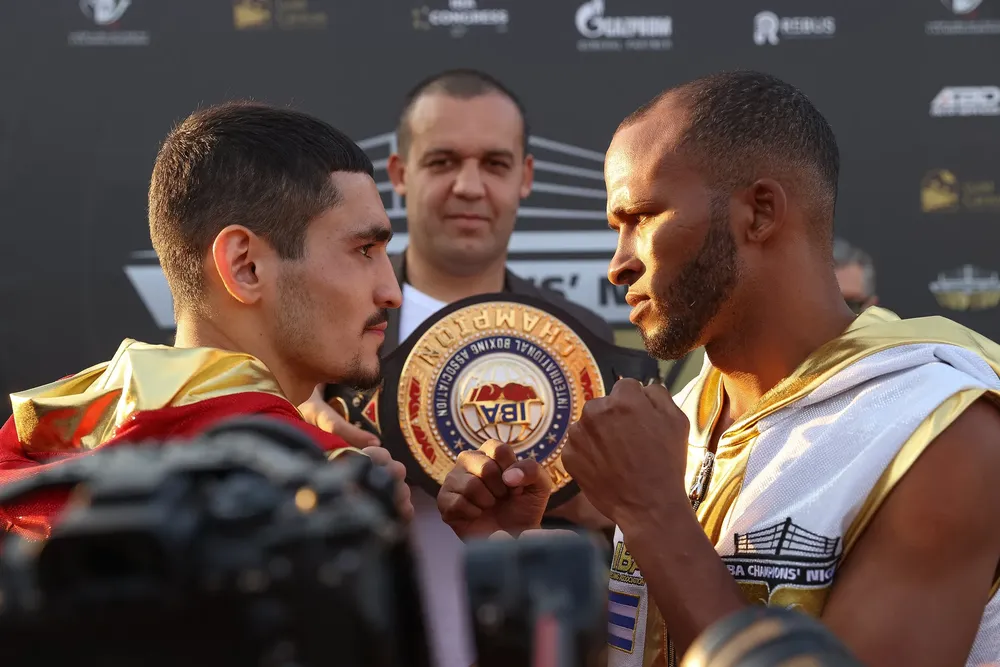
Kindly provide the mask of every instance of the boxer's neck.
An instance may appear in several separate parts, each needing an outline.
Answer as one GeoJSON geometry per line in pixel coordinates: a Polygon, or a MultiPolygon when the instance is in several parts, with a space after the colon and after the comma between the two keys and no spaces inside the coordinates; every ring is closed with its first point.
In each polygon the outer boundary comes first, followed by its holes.
{"type": "Polygon", "coordinates": [[[768,277],[742,294],[739,308],[730,309],[728,320],[705,346],[710,362],[721,372],[732,418],[737,419],[756,404],[765,393],[791,374],[811,355],[823,345],[843,334],[856,317],[844,300],[834,274],[828,264],[806,256],[796,263],[790,259],[780,263],[797,280],[783,280],[778,276],[768,277]]]}
{"type": "Polygon", "coordinates": [[[475,295],[502,292],[505,284],[506,270],[506,255],[502,256],[490,264],[473,273],[463,273],[445,270],[408,249],[406,256],[406,281],[417,290],[439,301],[450,303],[475,295]]]}
{"type": "Polygon", "coordinates": [[[207,347],[250,355],[261,361],[274,377],[286,398],[295,405],[301,405],[309,396],[319,380],[305,378],[291,365],[284,362],[282,356],[263,338],[258,335],[240,335],[244,332],[260,331],[258,327],[248,325],[231,327],[222,327],[209,319],[192,316],[178,315],[174,348],[192,348],[207,347]]]}

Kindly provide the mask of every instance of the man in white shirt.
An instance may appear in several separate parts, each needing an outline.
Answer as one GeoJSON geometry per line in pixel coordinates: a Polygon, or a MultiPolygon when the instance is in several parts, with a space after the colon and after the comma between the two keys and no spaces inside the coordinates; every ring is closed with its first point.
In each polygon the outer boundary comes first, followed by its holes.
{"type": "MultiPolygon", "coordinates": [[[[406,201],[409,248],[391,259],[402,289],[402,308],[390,311],[382,354],[388,355],[430,316],[448,304],[478,294],[509,292],[537,296],[567,311],[599,337],[613,343],[613,331],[601,317],[548,289],[537,287],[507,270],[507,250],[520,202],[531,192],[534,159],[527,151],[528,128],[523,107],[514,94],[490,76],[473,70],[453,70],[433,76],[418,84],[406,98],[397,131],[398,152],[389,157],[387,168],[393,187],[406,201]]],[[[440,517],[434,497],[414,487],[412,535],[421,580],[433,659],[437,667],[467,667],[475,661],[462,572],[462,543],[440,517]]],[[[319,388],[311,400],[300,408],[306,419],[360,447],[378,443],[375,436],[348,423],[324,402],[319,388]]],[[[560,518],[595,530],[612,526],[580,495],[554,513],[560,518]]]]}

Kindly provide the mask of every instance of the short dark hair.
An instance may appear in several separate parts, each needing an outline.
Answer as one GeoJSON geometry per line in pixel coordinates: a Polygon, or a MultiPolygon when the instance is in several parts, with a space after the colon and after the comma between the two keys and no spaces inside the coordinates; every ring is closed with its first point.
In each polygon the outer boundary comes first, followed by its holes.
{"type": "Polygon", "coordinates": [[[203,257],[219,232],[228,225],[239,223],[268,241],[282,258],[295,259],[304,256],[304,241],[309,222],[339,201],[341,195],[329,179],[334,172],[375,174],[370,159],[348,136],[323,121],[300,112],[251,102],[231,102],[195,112],[169,132],[156,157],[149,190],[149,222],[151,239],[174,298],[176,311],[200,306],[204,290],[203,257]]]}
{"type": "Polygon", "coordinates": [[[522,138],[524,155],[528,153],[529,126],[525,109],[519,98],[508,88],[493,76],[474,69],[453,69],[438,73],[424,79],[407,93],[397,127],[397,152],[405,157],[409,149],[412,139],[410,123],[410,114],[417,101],[425,95],[437,93],[461,99],[469,99],[493,93],[507,97],[518,109],[522,122],[522,138]]]}
{"type": "Polygon", "coordinates": [[[676,95],[689,111],[689,123],[677,149],[692,157],[696,165],[714,188],[729,191],[752,182],[766,168],[770,173],[783,172],[805,189],[805,194],[817,205],[813,215],[830,226],[822,231],[832,243],[832,224],[837,195],[839,171],[839,152],[834,132],[824,117],[799,89],[771,75],[753,71],[733,71],[709,75],[667,90],[626,118],[621,127],[631,125],[646,116],[668,95],[676,95]],[[788,173],[790,167],[797,173],[788,173]]]}

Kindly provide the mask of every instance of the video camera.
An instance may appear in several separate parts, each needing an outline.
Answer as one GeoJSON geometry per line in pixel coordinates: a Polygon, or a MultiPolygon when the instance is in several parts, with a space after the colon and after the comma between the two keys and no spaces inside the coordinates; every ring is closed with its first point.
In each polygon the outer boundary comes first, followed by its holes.
{"type": "Polygon", "coordinates": [[[120,447],[66,463],[45,474],[3,490],[0,503],[40,487],[75,486],[75,497],[48,541],[39,544],[8,536],[0,565],[0,641],[5,665],[76,663],[99,665],[319,665],[326,664],[421,667],[428,664],[418,599],[405,538],[393,505],[394,479],[364,456],[345,457],[340,465],[327,465],[320,449],[292,428],[268,421],[248,420],[221,428],[190,443],[149,443],[120,447]]]}
{"type": "MultiPolygon", "coordinates": [[[[0,490],[0,504],[49,487],[73,487],[72,500],[48,540],[36,543],[8,535],[0,552],[0,656],[5,667],[50,664],[156,666],[264,666],[423,667],[430,665],[420,597],[406,535],[394,506],[394,479],[364,456],[341,456],[331,465],[318,447],[293,428],[267,420],[245,418],[186,443],[137,443],[82,457],[0,490]]],[[[556,634],[568,642],[563,664],[578,664],[573,651],[596,651],[602,646],[603,564],[598,550],[584,536],[505,544],[489,540],[472,548],[469,576],[475,596],[495,611],[491,620],[484,615],[483,655],[497,655],[493,643],[515,664],[529,664],[534,637],[522,622],[537,601],[558,627],[556,634]]]]}
{"type": "MultiPolygon", "coordinates": [[[[50,487],[73,488],[70,503],[48,540],[35,543],[10,534],[0,547],[0,657],[5,667],[72,663],[79,666],[210,667],[430,667],[420,594],[405,531],[394,506],[394,479],[366,457],[346,455],[327,465],[326,455],[302,433],[287,425],[263,419],[242,419],[185,443],[153,442],[122,446],[67,462],[24,481],[0,488],[0,505],[50,487]]],[[[602,549],[584,535],[562,534],[546,537],[470,542],[466,562],[466,578],[480,667],[601,667],[606,635],[607,564],[602,549]]],[[[690,665],[716,667],[720,645],[744,627],[729,620],[722,633],[709,634],[705,661],[690,665]]],[[[794,651],[809,651],[810,641],[796,618],[794,651]]],[[[728,660],[726,667],[780,664],[728,660]]],[[[856,663],[841,660],[814,663],[854,667],[856,663]]]]}

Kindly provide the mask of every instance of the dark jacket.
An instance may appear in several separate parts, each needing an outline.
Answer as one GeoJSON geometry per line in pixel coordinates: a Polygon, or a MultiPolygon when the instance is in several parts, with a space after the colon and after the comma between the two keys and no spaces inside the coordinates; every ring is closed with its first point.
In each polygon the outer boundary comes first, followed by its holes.
{"type": "MultiPolygon", "coordinates": [[[[610,325],[601,317],[588,309],[570,301],[555,291],[539,287],[507,270],[505,278],[504,291],[524,295],[528,295],[540,298],[564,310],[578,320],[599,338],[614,344],[614,332],[610,325]]],[[[400,309],[390,309],[388,313],[388,322],[381,355],[386,356],[396,349],[401,341],[399,339],[400,309]]],[[[406,282],[405,252],[390,257],[398,281],[401,286],[406,282]]]]}

